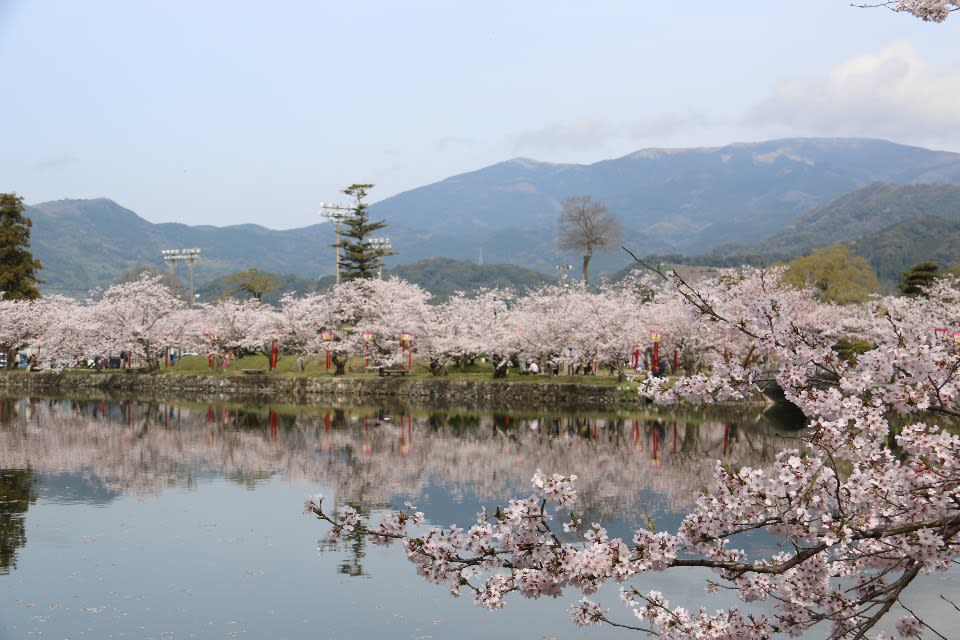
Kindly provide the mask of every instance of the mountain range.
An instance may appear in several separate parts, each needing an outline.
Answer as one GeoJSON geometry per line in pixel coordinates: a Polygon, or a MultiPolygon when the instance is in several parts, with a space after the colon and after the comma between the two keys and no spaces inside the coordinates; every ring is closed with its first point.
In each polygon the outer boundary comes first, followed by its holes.
{"type": "MultiPolygon", "coordinates": [[[[438,256],[469,261],[520,265],[555,277],[557,264],[578,262],[579,256],[559,254],[553,238],[563,198],[584,194],[604,203],[624,226],[624,244],[638,254],[727,255],[754,253],[791,256],[839,241],[862,244],[872,234],[895,233],[899,237],[919,231],[911,220],[924,218],[923,227],[950,234],[960,213],[960,154],[906,146],[877,139],[781,139],[694,149],[649,149],[588,165],[554,164],[516,158],[377,201],[370,208],[371,218],[387,220],[387,232],[398,255],[387,260],[388,268],[438,256]]],[[[114,282],[123,272],[143,266],[163,267],[161,249],[199,247],[202,253],[194,271],[198,284],[253,267],[268,272],[314,279],[333,272],[333,232],[326,223],[281,232],[256,225],[221,227],[150,223],[106,198],[90,200],[64,200],[30,205],[26,213],[33,220],[32,249],[43,264],[44,291],[78,295],[114,282]]],[[[596,255],[592,271],[614,271],[629,262],[622,251],[596,255]]],[[[951,259],[950,247],[939,248],[941,257],[951,259]]]]}

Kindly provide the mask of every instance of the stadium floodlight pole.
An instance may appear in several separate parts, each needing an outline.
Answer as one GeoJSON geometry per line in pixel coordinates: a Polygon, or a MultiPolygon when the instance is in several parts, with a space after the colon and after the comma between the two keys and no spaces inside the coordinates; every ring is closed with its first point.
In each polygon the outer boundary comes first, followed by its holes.
{"type": "Polygon", "coordinates": [[[392,245],[390,239],[385,237],[374,237],[366,240],[366,243],[372,247],[376,251],[378,258],[378,279],[382,279],[382,275],[384,260],[384,256],[391,255],[392,245]]]}
{"type": "Polygon", "coordinates": [[[189,248],[187,249],[174,249],[160,250],[164,260],[170,267],[171,283],[172,288],[176,263],[181,261],[186,262],[189,274],[189,290],[188,307],[194,306],[194,265],[199,259],[201,251],[199,248],[189,248]]]}
{"type": "Polygon", "coordinates": [[[344,221],[354,215],[355,209],[354,207],[332,203],[321,203],[321,209],[320,214],[329,220],[333,226],[336,238],[335,246],[335,282],[338,286],[341,280],[340,273],[340,240],[341,226],[344,221]]]}

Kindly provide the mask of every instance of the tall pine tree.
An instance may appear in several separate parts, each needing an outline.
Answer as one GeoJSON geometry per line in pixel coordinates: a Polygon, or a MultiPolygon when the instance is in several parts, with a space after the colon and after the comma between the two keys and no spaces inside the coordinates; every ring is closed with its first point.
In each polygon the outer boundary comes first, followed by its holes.
{"type": "Polygon", "coordinates": [[[387,226],[385,221],[369,221],[368,206],[363,200],[374,184],[353,184],[342,191],[356,200],[352,213],[342,220],[340,233],[341,239],[337,246],[341,249],[340,268],[342,280],[365,279],[377,278],[381,262],[385,256],[390,254],[382,247],[370,242],[371,234],[387,226]]]}
{"type": "Polygon", "coordinates": [[[42,264],[33,257],[29,250],[30,231],[32,224],[31,220],[23,215],[24,207],[22,198],[13,193],[1,193],[0,198],[0,291],[6,299],[36,299],[41,297],[37,286],[40,282],[36,275],[42,264]]]}

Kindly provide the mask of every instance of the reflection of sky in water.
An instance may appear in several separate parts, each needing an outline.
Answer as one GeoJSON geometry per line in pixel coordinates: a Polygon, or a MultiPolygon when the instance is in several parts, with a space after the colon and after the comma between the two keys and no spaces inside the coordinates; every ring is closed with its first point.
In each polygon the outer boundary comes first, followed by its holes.
{"type": "MultiPolygon", "coordinates": [[[[528,474],[543,461],[578,465],[592,513],[599,514],[614,534],[624,536],[647,515],[654,515],[663,529],[676,526],[683,497],[692,498],[701,475],[682,468],[698,462],[695,454],[676,460],[664,455],[651,465],[650,440],[633,439],[633,419],[587,422],[586,436],[568,440],[523,430],[529,419],[515,419],[513,430],[502,438],[482,422],[454,437],[447,428],[430,429],[418,417],[407,431],[397,424],[370,425],[348,415],[343,425],[326,429],[322,413],[279,417],[277,429],[245,418],[221,420],[223,411],[183,410],[175,424],[156,420],[158,414],[114,411],[76,418],[37,407],[27,418],[0,426],[0,467],[26,461],[34,469],[36,500],[25,515],[26,545],[18,550],[16,569],[0,577],[0,640],[29,637],[228,638],[491,638],[624,638],[632,634],[614,629],[577,629],[565,613],[576,595],[533,603],[513,598],[502,612],[490,613],[418,579],[399,548],[333,546],[323,540],[326,527],[301,512],[304,497],[318,491],[340,499],[359,499],[374,508],[412,498],[438,524],[470,525],[480,505],[528,493],[528,474]]],[[[716,609],[732,602],[728,593],[705,597],[701,570],[645,575],[636,586],[664,591],[675,603],[716,609]]],[[[729,444],[730,455],[762,457],[783,448],[785,441],[775,432],[742,429],[729,444]]],[[[922,611],[941,617],[948,607],[935,596],[942,592],[958,596],[958,587],[945,576],[934,576],[910,600],[922,611]]],[[[678,443],[697,435],[699,444],[688,449],[707,460],[723,442],[712,426],[678,432],[678,443]]],[[[625,612],[610,589],[605,601],[615,614],[625,612]]],[[[659,446],[669,449],[669,422],[659,446]]],[[[756,542],[768,548],[773,540],[757,537],[756,542]]]]}

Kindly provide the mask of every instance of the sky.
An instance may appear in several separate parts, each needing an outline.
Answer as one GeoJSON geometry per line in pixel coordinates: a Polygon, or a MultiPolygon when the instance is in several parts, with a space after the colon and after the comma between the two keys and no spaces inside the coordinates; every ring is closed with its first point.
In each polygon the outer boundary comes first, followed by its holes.
{"type": "Polygon", "coordinates": [[[322,223],[321,203],[347,201],[341,190],[352,183],[374,183],[369,202],[520,156],[545,162],[589,164],[647,148],[715,146],[793,136],[871,137],[960,153],[960,14],[938,25],[884,9],[861,9],[843,0],[757,0],[672,2],[641,0],[328,1],[324,0],[0,0],[0,74],[6,87],[0,103],[0,192],[17,192],[29,204],[66,198],[110,198],[150,221],[222,226],[253,223],[277,230],[322,223]]]}

